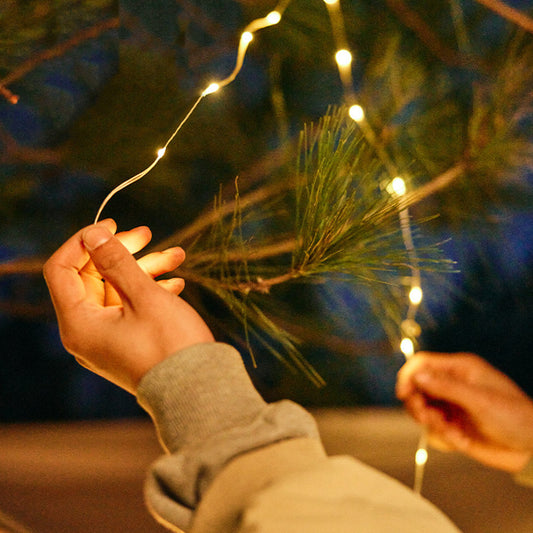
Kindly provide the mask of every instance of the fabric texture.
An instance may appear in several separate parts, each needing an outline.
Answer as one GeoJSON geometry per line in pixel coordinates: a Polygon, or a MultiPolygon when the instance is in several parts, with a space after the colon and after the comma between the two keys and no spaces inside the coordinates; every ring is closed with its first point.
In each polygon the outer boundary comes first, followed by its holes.
{"type": "Polygon", "coordinates": [[[304,533],[382,532],[411,533],[430,531],[434,533],[457,533],[455,526],[434,506],[392,478],[350,457],[328,458],[321,445],[314,418],[301,407],[289,401],[267,404],[255,390],[237,351],[225,344],[210,343],[197,345],[181,351],[155,367],[143,378],[138,390],[138,401],[153,419],[161,442],[168,454],[155,462],[147,478],[145,493],[148,507],[157,520],[171,530],[195,533],[304,533]]]}
{"type": "Polygon", "coordinates": [[[515,475],[515,481],[520,484],[526,486],[533,488],[533,457],[530,460],[522,471],[515,475]]]}

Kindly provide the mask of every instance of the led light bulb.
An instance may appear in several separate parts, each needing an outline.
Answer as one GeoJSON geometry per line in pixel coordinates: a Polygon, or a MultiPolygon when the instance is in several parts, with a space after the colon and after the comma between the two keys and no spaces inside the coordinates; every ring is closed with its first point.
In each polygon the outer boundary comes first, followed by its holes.
{"type": "Polygon", "coordinates": [[[417,305],[421,303],[423,297],[423,293],[422,289],[418,286],[413,286],[409,293],[409,298],[412,304],[417,305]]]}
{"type": "Polygon", "coordinates": [[[345,49],[341,49],[336,52],[335,57],[337,63],[339,67],[347,67],[351,64],[352,60],[352,55],[349,51],[345,49]]]}
{"type": "Polygon", "coordinates": [[[401,340],[400,347],[400,349],[402,352],[407,358],[412,356],[414,354],[415,348],[414,350],[414,345],[412,340],[406,337],[401,340]]]}
{"type": "Polygon", "coordinates": [[[364,120],[365,116],[364,111],[362,107],[358,105],[352,105],[349,109],[349,116],[356,122],[360,122],[364,120]]]}
{"type": "Polygon", "coordinates": [[[418,466],[422,466],[426,464],[428,459],[428,453],[426,449],[424,448],[419,448],[416,452],[415,457],[415,461],[418,466]]]}
{"type": "Polygon", "coordinates": [[[166,149],[164,146],[157,151],[157,155],[158,159],[162,158],[165,155],[166,149]]]}
{"type": "Polygon", "coordinates": [[[244,43],[248,44],[249,43],[253,40],[253,35],[251,32],[247,31],[241,35],[241,39],[244,43]]]}
{"type": "Polygon", "coordinates": [[[406,186],[405,182],[402,177],[396,176],[392,181],[390,185],[392,190],[395,194],[399,196],[403,196],[406,192],[406,186]]]}
{"type": "Polygon", "coordinates": [[[215,92],[220,88],[219,84],[215,83],[211,83],[204,91],[202,94],[204,96],[211,94],[215,92]]]}
{"type": "Polygon", "coordinates": [[[279,23],[281,19],[281,14],[277,11],[273,11],[267,15],[266,18],[267,22],[272,25],[279,23]]]}

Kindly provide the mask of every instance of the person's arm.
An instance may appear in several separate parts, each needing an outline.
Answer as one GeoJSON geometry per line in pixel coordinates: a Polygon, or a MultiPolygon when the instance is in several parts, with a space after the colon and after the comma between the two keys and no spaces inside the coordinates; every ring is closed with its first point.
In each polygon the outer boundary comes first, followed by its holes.
{"type": "Polygon", "coordinates": [[[184,283],[179,280],[156,282],[152,277],[174,269],[184,258],[180,248],[149,255],[137,262],[128,250],[138,249],[150,239],[142,228],[113,238],[114,224],[107,220],[78,232],[57,251],[46,264],[44,271],[57,314],[63,342],[80,363],[134,394],[152,417],[167,455],[158,460],[151,470],[146,489],[148,504],[157,519],[176,532],[183,528],[195,533],[271,533],[285,531],[309,533],[319,525],[321,533],[345,530],[381,532],[418,532],[449,533],[457,531],[439,511],[396,481],[350,458],[327,458],[319,440],[314,420],[302,407],[287,401],[268,404],[259,395],[249,379],[239,354],[231,347],[217,343],[203,320],[179,295],[184,283]]]}
{"type": "Polygon", "coordinates": [[[522,471],[533,456],[533,401],[509,378],[475,354],[440,354],[422,351],[409,359],[399,372],[396,390],[398,398],[403,401],[407,409],[416,420],[427,427],[434,442],[439,446],[459,451],[485,464],[514,473],[522,471]]]}

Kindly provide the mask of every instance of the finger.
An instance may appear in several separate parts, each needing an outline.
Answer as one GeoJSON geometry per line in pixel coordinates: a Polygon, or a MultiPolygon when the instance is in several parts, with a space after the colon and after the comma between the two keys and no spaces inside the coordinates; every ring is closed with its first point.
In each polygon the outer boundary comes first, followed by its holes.
{"type": "Polygon", "coordinates": [[[461,407],[470,412],[478,410],[484,410],[490,406],[491,399],[489,394],[487,394],[486,389],[444,374],[436,374],[423,370],[413,375],[412,379],[418,390],[431,397],[461,407]]]}
{"type": "MultiPolygon", "coordinates": [[[[162,252],[156,252],[140,258],[137,262],[140,267],[149,275],[153,278],[169,272],[176,269],[183,261],[185,257],[185,252],[180,247],[171,248],[162,252]]],[[[106,306],[122,304],[121,299],[117,292],[110,284],[106,284],[105,301],[106,306]]],[[[184,289],[184,281],[178,288],[173,280],[166,289],[173,293],[179,294],[184,289]]]]}
{"type": "Polygon", "coordinates": [[[157,286],[149,276],[140,268],[135,259],[122,243],[109,232],[105,227],[97,226],[91,226],[82,232],[83,242],[100,274],[116,289],[120,296],[122,303],[127,307],[133,307],[144,302],[149,294],[157,286]]]}
{"type": "Polygon", "coordinates": [[[158,285],[167,291],[176,295],[179,296],[185,287],[185,280],[182,278],[173,278],[157,281],[158,285]]]}
{"type": "MultiPolygon", "coordinates": [[[[86,299],[88,290],[90,291],[93,287],[86,287],[79,274],[90,258],[82,241],[82,235],[86,229],[86,227],[76,233],[57,250],[44,265],[43,272],[53,302],[59,317],[65,311],[86,299]]],[[[103,230],[111,235],[116,229],[116,225],[112,219],[106,219],[99,222],[95,227],[103,230]]]]}
{"type": "MultiPolygon", "coordinates": [[[[131,254],[136,253],[145,247],[150,242],[152,234],[149,228],[145,226],[140,226],[131,230],[117,233],[115,236],[120,240],[131,254]]],[[[93,262],[90,259],[81,271],[84,274],[100,279],[101,277],[93,262]]]]}
{"type": "Polygon", "coordinates": [[[156,277],[176,269],[182,263],[185,258],[185,253],[181,247],[174,247],[161,252],[157,252],[149,254],[139,259],[138,262],[139,266],[152,277],[156,277]]]}

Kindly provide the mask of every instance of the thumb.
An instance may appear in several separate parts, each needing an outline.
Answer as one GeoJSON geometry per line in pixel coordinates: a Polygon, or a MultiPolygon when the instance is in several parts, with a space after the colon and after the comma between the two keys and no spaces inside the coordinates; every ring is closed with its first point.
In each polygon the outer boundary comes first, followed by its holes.
{"type": "Polygon", "coordinates": [[[135,259],[123,244],[105,227],[101,225],[94,225],[87,228],[82,234],[82,241],[96,268],[103,278],[113,286],[119,294],[124,304],[133,307],[135,303],[142,295],[146,296],[146,290],[152,285],[157,286],[149,276],[140,268],[135,259]]]}

